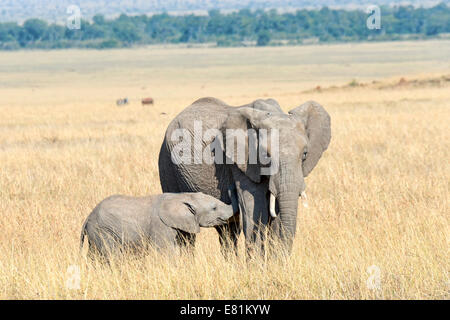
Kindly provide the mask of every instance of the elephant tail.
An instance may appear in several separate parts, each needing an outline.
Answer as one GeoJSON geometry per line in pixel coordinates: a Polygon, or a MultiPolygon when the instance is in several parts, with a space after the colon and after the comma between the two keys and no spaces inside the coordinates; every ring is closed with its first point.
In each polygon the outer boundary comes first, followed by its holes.
{"type": "Polygon", "coordinates": [[[88,219],[87,218],[83,224],[81,231],[80,240],[80,245],[79,250],[81,255],[82,247],[83,249],[84,239],[87,234],[87,227],[86,229],[88,219]]]}

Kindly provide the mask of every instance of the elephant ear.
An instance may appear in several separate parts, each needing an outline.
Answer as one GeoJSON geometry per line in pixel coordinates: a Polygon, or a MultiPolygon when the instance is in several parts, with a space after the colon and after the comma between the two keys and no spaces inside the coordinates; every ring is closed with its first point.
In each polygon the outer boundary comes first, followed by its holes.
{"type": "Polygon", "coordinates": [[[176,201],[173,199],[166,199],[168,200],[163,202],[158,213],[160,218],[164,224],[172,228],[178,229],[190,233],[199,233],[200,229],[199,224],[195,218],[195,211],[189,203],[185,202],[176,201]]]}
{"type": "Polygon", "coordinates": [[[327,148],[330,142],[331,136],[331,124],[330,117],[326,110],[319,104],[313,101],[309,101],[290,111],[289,114],[293,115],[299,119],[304,125],[308,138],[307,153],[306,158],[303,162],[303,174],[305,178],[308,175],[316,165],[322,154],[327,148]]]}
{"type": "MultiPolygon", "coordinates": [[[[270,112],[256,109],[252,106],[236,107],[230,114],[222,126],[221,131],[224,138],[223,144],[225,147],[225,155],[227,159],[227,163],[235,163],[241,171],[245,173],[253,182],[260,183],[261,179],[261,166],[258,162],[258,152],[259,144],[257,131],[261,125],[261,120],[270,115],[270,112]],[[244,151],[243,153],[238,151],[244,151]]],[[[264,153],[267,154],[267,149],[264,153]]]]}

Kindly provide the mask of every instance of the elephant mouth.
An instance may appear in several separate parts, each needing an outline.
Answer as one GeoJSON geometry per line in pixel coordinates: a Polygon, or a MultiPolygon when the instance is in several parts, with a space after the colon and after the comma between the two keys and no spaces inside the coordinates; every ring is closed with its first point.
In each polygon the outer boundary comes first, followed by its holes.
{"type": "Polygon", "coordinates": [[[217,222],[221,224],[225,224],[229,223],[233,221],[235,217],[234,215],[225,215],[227,216],[222,216],[217,218],[217,222]]]}

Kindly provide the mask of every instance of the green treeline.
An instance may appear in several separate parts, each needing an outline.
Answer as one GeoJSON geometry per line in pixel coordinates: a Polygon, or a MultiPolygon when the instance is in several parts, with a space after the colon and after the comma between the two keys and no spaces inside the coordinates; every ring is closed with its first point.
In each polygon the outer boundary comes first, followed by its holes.
{"type": "Polygon", "coordinates": [[[71,30],[65,26],[53,24],[37,19],[29,19],[22,25],[12,22],[0,24],[0,50],[12,50],[24,48],[45,48],[49,49],[74,47],[85,48],[107,48],[126,47],[134,45],[172,43],[215,43],[219,46],[239,46],[245,44],[270,45],[303,43],[308,40],[324,42],[373,40],[395,40],[433,37],[443,33],[450,33],[450,7],[443,3],[431,8],[415,8],[411,6],[389,7],[381,7],[381,29],[368,30],[366,22],[370,14],[359,10],[333,10],[325,7],[319,10],[300,10],[290,13],[278,13],[274,10],[268,11],[244,9],[230,14],[222,14],[214,9],[206,16],[187,15],[183,16],[174,16],[164,13],[151,16],[131,16],[123,15],[110,21],[99,15],[95,16],[91,22],[82,20],[80,30],[71,30]]]}

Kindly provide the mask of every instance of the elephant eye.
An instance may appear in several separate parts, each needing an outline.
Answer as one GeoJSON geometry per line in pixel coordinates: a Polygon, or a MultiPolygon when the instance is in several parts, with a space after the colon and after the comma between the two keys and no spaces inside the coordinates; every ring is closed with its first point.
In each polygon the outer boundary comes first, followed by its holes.
{"type": "Polygon", "coordinates": [[[302,157],[303,162],[305,160],[306,160],[307,155],[307,151],[304,151],[302,157]]]}

